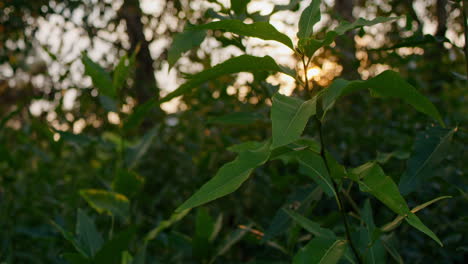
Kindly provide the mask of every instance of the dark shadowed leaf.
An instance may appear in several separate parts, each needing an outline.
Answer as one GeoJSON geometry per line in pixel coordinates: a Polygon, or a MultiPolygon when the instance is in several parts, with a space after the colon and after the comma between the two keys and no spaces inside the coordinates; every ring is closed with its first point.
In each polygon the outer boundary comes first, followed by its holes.
{"type": "Polygon", "coordinates": [[[303,228],[315,236],[325,238],[336,239],[336,235],[331,230],[324,228],[320,227],[319,223],[314,222],[298,213],[292,210],[288,209],[284,209],[285,212],[297,223],[303,228]]]}
{"type": "Polygon", "coordinates": [[[77,239],[81,246],[85,249],[89,256],[94,256],[101,247],[103,243],[103,240],[101,235],[98,231],[95,225],[93,220],[86,215],[85,212],[80,209],[78,209],[77,217],[76,232],[77,239]]]}
{"type": "Polygon", "coordinates": [[[127,168],[131,168],[135,167],[143,156],[148,150],[157,134],[159,130],[159,125],[157,125],[151,129],[145,133],[145,134],[136,145],[131,147],[127,149],[125,156],[125,161],[127,168]]]}
{"type": "Polygon", "coordinates": [[[133,197],[141,188],[144,182],[144,178],[139,175],[135,172],[126,170],[120,170],[114,179],[112,183],[112,188],[114,191],[122,194],[129,198],[133,197]]]}
{"type": "Polygon", "coordinates": [[[323,160],[320,155],[310,150],[304,150],[294,153],[294,154],[305,173],[315,181],[329,197],[336,197],[336,193],[333,187],[332,179],[330,177],[325,164],[323,160]]]}
{"type": "Polygon", "coordinates": [[[127,250],[130,242],[133,237],[135,233],[135,228],[130,228],[114,236],[110,241],[106,242],[102,248],[96,254],[94,258],[94,263],[114,263],[116,264],[121,263],[122,255],[123,251],[127,250]]]}
{"type": "Polygon", "coordinates": [[[338,240],[327,238],[317,237],[312,239],[308,244],[298,251],[293,260],[293,264],[332,264],[337,263],[341,258],[345,252],[347,244],[346,240],[338,240]]]}
{"type": "Polygon", "coordinates": [[[430,177],[434,176],[434,169],[443,158],[446,157],[450,144],[451,139],[456,130],[457,129],[448,129],[436,127],[431,127],[426,131],[418,134],[414,146],[414,151],[407,163],[407,168],[400,180],[399,187],[402,194],[406,195],[416,190],[422,183],[427,181],[430,177]]]}

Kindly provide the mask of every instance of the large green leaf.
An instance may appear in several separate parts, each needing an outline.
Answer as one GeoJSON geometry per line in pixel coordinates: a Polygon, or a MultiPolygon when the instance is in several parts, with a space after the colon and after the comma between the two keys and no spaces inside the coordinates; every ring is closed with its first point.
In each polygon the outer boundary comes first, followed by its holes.
{"type": "Polygon", "coordinates": [[[362,191],[370,193],[398,215],[403,216],[408,223],[433,239],[441,245],[440,241],[433,232],[424,225],[418,217],[411,212],[403,197],[399,192],[397,185],[393,181],[391,177],[385,175],[381,167],[375,163],[368,163],[355,169],[350,173],[351,177],[350,178],[358,182],[362,191]]]}
{"type": "Polygon", "coordinates": [[[326,33],[325,38],[321,39],[309,38],[309,36],[304,37],[300,38],[299,43],[299,47],[304,51],[307,56],[311,56],[320,48],[332,44],[336,37],[342,35],[351,30],[365,26],[369,26],[394,20],[399,17],[378,17],[372,20],[368,20],[361,18],[358,19],[352,23],[346,21],[342,21],[335,29],[326,33]]]}
{"type": "Polygon", "coordinates": [[[123,217],[124,218],[128,216],[129,208],[129,201],[127,197],[121,194],[104,190],[90,189],[82,189],[79,194],[87,201],[89,205],[93,208],[99,213],[106,213],[111,215],[123,217]]]}
{"type": "Polygon", "coordinates": [[[257,167],[265,163],[268,159],[270,155],[270,142],[268,141],[261,146],[261,147],[240,152],[237,158],[233,161],[222,166],[215,176],[206,183],[191,197],[175,210],[178,212],[201,205],[231,193],[238,189],[243,182],[247,180],[252,171],[257,167]]]}
{"type": "Polygon", "coordinates": [[[341,79],[337,79],[331,86],[324,91],[322,95],[325,101],[326,110],[330,109],[334,102],[337,98],[359,90],[367,89],[372,93],[370,95],[385,98],[397,98],[401,99],[419,111],[437,120],[442,126],[444,123],[438,111],[430,101],[416,90],[417,89],[408,83],[401,77],[399,73],[389,70],[387,70],[372,78],[364,81],[348,81],[341,79]]]}
{"type": "Polygon", "coordinates": [[[85,74],[91,77],[94,85],[99,91],[102,94],[113,98],[117,95],[113,85],[112,79],[108,72],[107,72],[98,64],[93,61],[85,54],[83,54],[82,61],[85,67],[85,74]]]}
{"type": "Polygon", "coordinates": [[[448,129],[436,127],[431,127],[426,131],[419,134],[416,139],[414,147],[414,153],[408,161],[406,171],[400,179],[399,187],[402,194],[406,195],[414,191],[424,182],[434,175],[434,168],[446,155],[448,151],[451,139],[456,129],[448,129]]]}
{"type": "Polygon", "coordinates": [[[310,150],[304,150],[294,153],[294,155],[300,164],[307,175],[311,177],[322,189],[329,197],[337,197],[335,191],[333,187],[332,179],[330,177],[325,164],[321,156],[318,154],[310,150]]]}
{"type": "Polygon", "coordinates": [[[320,237],[316,237],[310,241],[307,245],[298,251],[293,260],[293,264],[333,264],[338,262],[341,258],[345,252],[347,244],[346,240],[338,240],[327,238],[320,237]]]}
{"type": "Polygon", "coordinates": [[[288,209],[284,209],[285,212],[297,223],[303,228],[312,234],[317,237],[336,239],[336,235],[331,230],[324,228],[320,227],[320,225],[303,216],[292,210],[288,209]]]}
{"type": "Polygon", "coordinates": [[[391,177],[387,176],[379,165],[375,163],[368,163],[352,171],[354,174],[358,173],[358,182],[362,191],[370,193],[383,203],[389,208],[396,213],[400,215],[405,215],[409,213],[409,209],[404,199],[399,192],[397,186],[394,182],[391,177]]]}
{"type": "Polygon", "coordinates": [[[175,36],[171,45],[168,52],[168,59],[169,67],[172,68],[177,61],[184,52],[188,51],[193,48],[198,47],[202,43],[205,38],[206,32],[203,30],[193,30],[193,26],[189,25],[184,29],[184,31],[176,35],[175,36]]]}
{"type": "Polygon", "coordinates": [[[321,16],[320,9],[321,0],[312,0],[311,4],[306,8],[305,8],[300,17],[299,23],[299,27],[298,31],[297,36],[300,39],[309,38],[313,33],[313,27],[316,23],[320,21],[321,16]]]}
{"type": "Polygon", "coordinates": [[[101,235],[98,231],[92,219],[87,216],[83,210],[78,209],[77,217],[76,232],[77,240],[86,251],[88,256],[94,256],[98,251],[101,247],[103,243],[103,240],[101,235]]]}
{"type": "Polygon", "coordinates": [[[246,10],[247,4],[251,1],[249,0],[232,0],[230,1],[231,5],[231,9],[237,14],[242,14],[246,12],[246,10]]]}
{"type": "Polygon", "coordinates": [[[227,60],[213,67],[191,76],[189,80],[180,86],[174,91],[170,93],[159,101],[159,103],[165,102],[189,92],[193,88],[207,81],[212,80],[220,76],[230,74],[242,72],[255,72],[262,71],[285,72],[281,67],[277,65],[273,58],[269,56],[259,57],[248,55],[242,55],[227,60]]]}
{"type": "Polygon", "coordinates": [[[290,48],[294,50],[292,42],[290,38],[277,30],[277,29],[267,22],[255,22],[250,24],[246,24],[239,20],[222,20],[220,21],[213,22],[206,24],[197,26],[193,29],[202,30],[210,29],[213,30],[222,30],[245,36],[254,37],[266,40],[274,40],[284,44],[290,48]]]}
{"type": "Polygon", "coordinates": [[[310,117],[316,113],[316,100],[312,99],[305,101],[297,98],[286,96],[276,93],[273,97],[273,101],[271,110],[272,130],[272,135],[273,139],[272,148],[276,148],[293,142],[299,139],[310,117]]]}

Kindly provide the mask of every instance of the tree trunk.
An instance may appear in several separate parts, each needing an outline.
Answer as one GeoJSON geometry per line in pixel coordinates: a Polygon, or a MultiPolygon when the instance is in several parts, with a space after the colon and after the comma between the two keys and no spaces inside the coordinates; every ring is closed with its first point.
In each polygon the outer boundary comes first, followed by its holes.
{"type": "Polygon", "coordinates": [[[159,98],[159,90],[156,85],[155,72],[153,65],[153,60],[150,53],[148,45],[149,44],[144,35],[144,27],[141,21],[142,13],[138,0],[124,0],[123,4],[118,13],[120,18],[126,22],[127,32],[131,46],[131,53],[140,45],[140,50],[136,58],[136,66],[134,82],[136,97],[139,104],[141,104],[154,97],[159,98]]]}
{"type": "MultiPolygon", "coordinates": [[[[355,56],[356,50],[354,39],[355,33],[351,31],[346,34],[336,39],[336,49],[338,50],[340,57],[340,62],[343,68],[342,75],[343,77],[353,79],[358,79],[359,77],[358,70],[360,63],[355,56]]],[[[354,0],[335,0],[335,4],[334,8],[339,18],[350,22],[354,21],[353,12],[354,0]]]]}

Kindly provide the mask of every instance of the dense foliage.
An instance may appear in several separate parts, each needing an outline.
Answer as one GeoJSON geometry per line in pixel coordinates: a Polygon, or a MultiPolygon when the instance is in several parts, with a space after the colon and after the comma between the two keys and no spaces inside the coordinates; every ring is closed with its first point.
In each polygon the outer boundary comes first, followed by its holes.
{"type": "MultiPolygon", "coordinates": [[[[386,8],[377,7],[372,19],[356,18],[343,1],[336,0],[333,11],[326,1],[290,1],[286,4],[275,4],[268,14],[248,11],[252,1],[164,1],[169,19],[161,13],[157,20],[179,19],[178,33],[170,34],[171,26],[153,28],[153,37],[172,35],[170,44],[153,63],[150,42],[143,32],[153,25],[153,18],[141,11],[140,1],[126,0],[119,3],[100,1],[95,5],[83,1],[40,1],[30,6],[21,1],[0,1],[1,17],[0,71],[13,72],[11,80],[0,81],[1,106],[0,127],[0,263],[405,263],[462,263],[467,255],[467,159],[468,90],[463,50],[446,37],[448,17],[443,8],[464,14],[462,1],[436,1],[436,34],[423,34],[423,24],[407,1],[394,1],[386,8]],[[39,73],[18,62],[23,50],[35,46],[34,33],[38,28],[29,22],[38,17],[50,18],[58,13],[73,23],[73,14],[82,10],[102,10],[103,22],[96,28],[91,15],[86,15],[85,34],[92,42],[125,22],[128,39],[119,37],[106,60],[96,60],[92,50],[82,50],[72,59],[41,44],[39,49],[48,56],[50,65],[61,65],[59,72],[43,64],[39,73]],[[154,71],[178,71],[186,79],[173,92],[158,92],[165,82],[156,82],[154,71]],[[298,18],[294,37],[272,25],[272,17],[282,12],[298,18]],[[65,108],[64,91],[56,87],[81,90],[72,107],[65,108]],[[341,69],[328,76],[309,73],[329,62],[341,69]],[[40,99],[47,99],[52,108],[35,115],[32,105],[40,99]],[[47,76],[46,89],[34,92],[36,74],[47,76]],[[292,93],[286,96],[281,78],[294,80],[292,93]],[[228,52],[230,47],[236,51],[218,63],[214,50],[228,52]],[[370,35],[374,41],[385,34],[380,46],[361,41],[370,35]],[[209,3],[211,8],[191,10],[195,3],[209,3]],[[177,106],[177,111],[165,113],[163,103],[177,106]],[[267,42],[254,46],[264,52],[253,52],[252,39],[267,42]],[[279,47],[289,50],[287,55],[268,51],[279,47]],[[246,72],[251,75],[242,83],[235,75],[246,72]],[[27,84],[18,82],[26,74],[31,75],[27,84]],[[205,47],[213,40],[217,45],[205,47]]],[[[452,22],[460,28],[452,31],[462,36],[466,18],[455,17],[452,22]]]]}

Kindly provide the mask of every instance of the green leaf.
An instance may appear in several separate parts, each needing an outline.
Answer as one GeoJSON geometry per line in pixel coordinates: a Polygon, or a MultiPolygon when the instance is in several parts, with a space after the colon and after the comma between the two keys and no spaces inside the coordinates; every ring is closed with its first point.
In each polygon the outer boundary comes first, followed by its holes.
{"type": "Polygon", "coordinates": [[[143,156],[148,150],[159,131],[159,125],[157,125],[151,129],[144,134],[144,135],[136,145],[127,149],[125,156],[125,162],[127,167],[130,168],[134,168],[138,163],[143,156]]]}
{"type": "Polygon", "coordinates": [[[262,242],[269,240],[281,234],[286,232],[292,220],[288,215],[284,209],[293,207],[297,208],[297,212],[303,212],[309,207],[311,202],[320,200],[324,191],[319,187],[312,188],[308,187],[302,187],[297,190],[289,196],[285,204],[276,212],[267,229],[262,239],[262,242]]]}
{"type": "Polygon", "coordinates": [[[427,181],[430,177],[434,176],[434,167],[448,154],[451,139],[456,130],[457,129],[448,129],[436,127],[431,127],[426,131],[418,134],[414,146],[414,153],[408,161],[406,171],[400,179],[399,187],[402,194],[406,195],[416,190],[422,183],[427,181]]]}
{"type": "Polygon", "coordinates": [[[262,119],[262,116],[257,113],[247,112],[235,112],[218,117],[210,118],[206,123],[213,124],[238,125],[246,125],[251,124],[255,122],[257,122],[262,119]]]}
{"type": "Polygon", "coordinates": [[[306,174],[312,178],[322,189],[329,197],[336,197],[336,193],[333,187],[333,184],[326,167],[325,163],[320,155],[310,150],[304,150],[294,153],[294,155],[302,166],[306,174]]]}
{"type": "MultiPolygon", "coordinates": [[[[383,226],[381,229],[383,232],[387,232],[391,231],[397,227],[398,227],[405,217],[405,216],[398,215],[392,222],[391,222],[383,226]]],[[[417,206],[412,209],[411,210],[412,214],[413,212],[414,214],[430,205],[438,201],[445,199],[452,198],[451,196],[442,196],[431,200],[427,202],[417,206]]]]}
{"type": "Polygon", "coordinates": [[[301,215],[292,210],[288,209],[284,208],[286,209],[283,209],[291,218],[303,228],[312,234],[317,237],[336,239],[336,235],[331,230],[324,228],[320,227],[320,225],[301,215]]]}
{"type": "Polygon", "coordinates": [[[265,40],[274,40],[284,44],[293,50],[295,49],[290,38],[277,30],[277,29],[267,22],[255,22],[250,24],[246,24],[239,20],[222,20],[220,21],[212,22],[207,24],[201,25],[194,27],[194,29],[199,30],[205,30],[209,29],[214,30],[222,30],[244,36],[254,37],[259,38],[265,40]]]}
{"type": "Polygon", "coordinates": [[[370,193],[383,203],[389,208],[396,213],[400,215],[405,215],[410,212],[406,202],[399,192],[398,188],[391,178],[384,173],[382,169],[378,164],[374,163],[367,163],[365,167],[364,166],[358,167],[359,171],[354,170],[353,173],[358,175],[358,182],[362,191],[370,193]]]}
{"type": "Polygon", "coordinates": [[[363,255],[365,263],[373,263],[371,264],[385,263],[385,250],[382,243],[381,239],[374,240],[373,236],[376,229],[374,221],[373,216],[371,205],[369,200],[366,200],[364,207],[361,213],[361,217],[364,222],[366,227],[365,230],[365,250],[363,255]]]}
{"type": "Polygon", "coordinates": [[[297,35],[299,39],[309,38],[313,33],[313,27],[316,23],[320,21],[321,17],[320,8],[321,0],[312,0],[311,4],[306,8],[305,8],[300,17],[299,24],[299,29],[297,35]]]}
{"type": "Polygon", "coordinates": [[[369,26],[394,20],[399,17],[387,17],[389,18],[382,17],[378,17],[372,20],[366,20],[362,18],[358,19],[352,23],[346,21],[342,21],[334,30],[327,32],[324,39],[320,39],[308,38],[309,36],[304,37],[300,38],[299,42],[299,46],[307,56],[311,56],[320,48],[332,44],[336,37],[342,35],[351,30],[365,26],[369,26]]]}
{"type": "Polygon", "coordinates": [[[215,176],[206,183],[191,197],[180,206],[176,211],[178,212],[201,205],[231,193],[238,189],[243,182],[247,180],[252,171],[257,167],[265,163],[268,159],[270,155],[270,142],[268,141],[259,148],[249,150],[239,153],[238,157],[233,161],[222,166],[215,176]]]}
{"type": "Polygon", "coordinates": [[[443,245],[441,241],[439,239],[429,228],[425,226],[421,220],[414,214],[410,212],[406,218],[405,219],[408,223],[409,224],[425,234],[430,237],[435,241],[442,247],[443,247],[443,245]]]}
{"type": "Polygon", "coordinates": [[[172,44],[168,52],[168,59],[169,67],[172,68],[183,53],[192,49],[192,48],[199,47],[205,38],[206,34],[205,30],[194,30],[192,25],[188,24],[184,30],[184,31],[174,36],[172,44]]]}
{"type": "Polygon", "coordinates": [[[332,84],[333,89],[329,91],[326,90],[322,95],[327,98],[326,111],[330,108],[338,97],[346,95],[350,93],[365,89],[369,89],[372,96],[376,96],[384,98],[397,98],[401,99],[419,111],[437,120],[442,126],[444,123],[438,111],[430,101],[416,90],[413,86],[408,83],[401,77],[399,73],[389,70],[387,70],[376,76],[365,81],[347,81],[340,79],[336,80],[337,84],[332,84]]]}
{"type": "Polygon", "coordinates": [[[384,236],[382,240],[382,243],[385,248],[392,258],[399,264],[404,264],[404,262],[402,258],[398,252],[395,245],[395,240],[393,236],[393,234],[389,235],[391,236],[384,236]]]}
{"type": "Polygon", "coordinates": [[[322,95],[322,107],[323,111],[322,120],[323,120],[327,112],[332,108],[335,103],[336,99],[340,96],[345,86],[346,87],[349,83],[349,81],[340,78],[336,78],[330,86],[325,89],[322,95]]]}
{"type": "Polygon", "coordinates": [[[97,252],[94,258],[94,263],[98,264],[99,263],[121,263],[122,256],[122,252],[128,249],[129,244],[135,233],[135,228],[130,228],[114,236],[110,241],[106,242],[102,248],[97,252]]]}
{"type": "Polygon", "coordinates": [[[77,239],[80,244],[86,251],[88,256],[94,256],[101,247],[103,243],[103,240],[101,235],[98,231],[92,219],[87,216],[84,211],[78,208],[77,218],[76,231],[77,239]]]}
{"type": "Polygon", "coordinates": [[[237,14],[242,14],[246,12],[246,10],[247,4],[251,1],[249,0],[232,0],[230,1],[231,5],[231,9],[237,14]]]}
{"type": "Polygon", "coordinates": [[[102,94],[110,97],[115,99],[116,93],[112,81],[111,77],[108,72],[105,71],[101,66],[94,62],[85,54],[83,54],[82,61],[85,67],[85,74],[91,77],[94,85],[99,91],[102,94]]]}
{"type": "Polygon", "coordinates": [[[113,191],[120,193],[124,195],[129,198],[133,197],[141,188],[144,182],[144,178],[139,175],[135,172],[126,170],[119,170],[118,174],[117,174],[112,183],[112,187],[113,191]]]}
{"type": "Polygon", "coordinates": [[[113,75],[113,86],[115,91],[117,92],[123,88],[125,82],[129,76],[130,72],[134,68],[136,56],[139,50],[139,46],[133,53],[130,58],[129,58],[127,54],[121,57],[117,65],[114,70],[113,75]]]}
{"type": "Polygon", "coordinates": [[[188,209],[173,213],[169,219],[165,220],[160,223],[154,228],[149,232],[147,234],[145,237],[145,241],[149,241],[155,239],[158,235],[159,233],[168,228],[186,216],[190,210],[191,209],[188,209]]]}
{"type": "Polygon", "coordinates": [[[55,222],[53,221],[51,221],[51,223],[62,235],[66,240],[70,242],[80,255],[87,258],[90,257],[87,252],[87,251],[81,244],[73,235],[71,232],[69,232],[66,230],[61,226],[55,222]]]}
{"type": "Polygon", "coordinates": [[[293,142],[299,139],[310,117],[316,114],[316,98],[304,101],[297,98],[286,96],[276,93],[273,97],[273,101],[271,110],[272,130],[273,139],[272,148],[276,148],[293,142]]]}
{"type": "Polygon", "coordinates": [[[242,72],[254,72],[263,71],[284,72],[282,68],[278,66],[271,56],[258,57],[247,55],[242,55],[227,60],[213,67],[191,76],[189,80],[180,86],[174,91],[169,94],[158,102],[160,104],[169,101],[174,98],[185,94],[191,91],[191,89],[200,85],[207,81],[212,80],[220,76],[230,74],[242,72]]]}
{"type": "Polygon", "coordinates": [[[93,208],[99,213],[106,213],[111,215],[118,216],[125,218],[128,216],[129,210],[129,201],[127,197],[121,194],[104,190],[90,189],[80,189],[80,195],[87,201],[89,205],[93,208]]]}
{"type": "Polygon", "coordinates": [[[341,258],[345,252],[347,243],[346,240],[338,240],[327,238],[318,237],[313,239],[304,247],[298,251],[293,260],[293,264],[332,264],[337,263],[341,258]]]}

